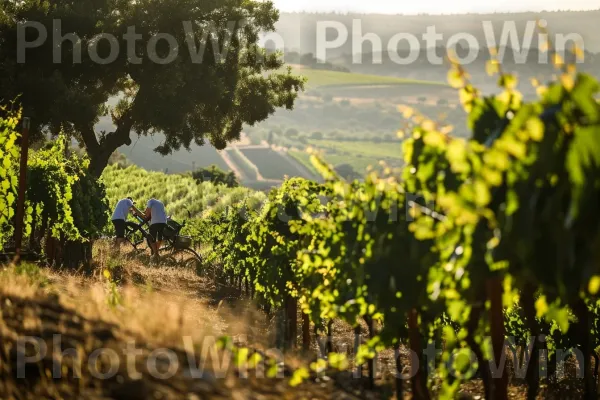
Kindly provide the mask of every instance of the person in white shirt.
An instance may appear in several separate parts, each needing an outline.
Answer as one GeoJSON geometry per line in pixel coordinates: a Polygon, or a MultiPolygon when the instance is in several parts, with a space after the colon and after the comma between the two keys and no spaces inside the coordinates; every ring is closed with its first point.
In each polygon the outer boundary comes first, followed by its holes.
{"type": "Polygon", "coordinates": [[[120,245],[125,241],[125,230],[128,213],[132,211],[142,218],[145,216],[135,207],[135,203],[131,197],[127,197],[118,201],[114,211],[111,219],[115,229],[116,235],[115,243],[114,244],[116,248],[120,249],[120,245]]]}
{"type": "Polygon", "coordinates": [[[145,219],[150,221],[150,234],[153,238],[153,251],[155,256],[158,257],[158,252],[164,239],[163,233],[167,223],[167,216],[164,204],[160,201],[153,198],[147,202],[145,213],[145,219]]]}

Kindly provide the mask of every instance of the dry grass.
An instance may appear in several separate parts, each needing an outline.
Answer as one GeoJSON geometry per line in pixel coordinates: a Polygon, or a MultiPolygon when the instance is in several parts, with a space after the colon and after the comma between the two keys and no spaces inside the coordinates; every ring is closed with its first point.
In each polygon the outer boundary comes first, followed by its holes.
{"type": "MultiPolygon", "coordinates": [[[[235,291],[196,276],[194,272],[168,265],[148,266],[144,259],[126,254],[114,255],[105,244],[101,243],[95,250],[95,268],[84,275],[46,269],[29,268],[29,273],[24,273],[13,266],[3,268],[0,279],[0,399],[19,398],[161,398],[165,399],[202,398],[276,399],[283,398],[331,398],[349,399],[355,397],[335,387],[334,382],[308,383],[298,388],[290,388],[287,382],[292,367],[298,365],[298,360],[285,357],[285,366],[277,378],[266,378],[264,372],[269,366],[261,364],[244,379],[237,377],[240,371],[233,362],[232,353],[217,349],[216,342],[221,335],[232,335],[239,345],[253,344],[253,348],[266,349],[270,347],[269,325],[265,317],[250,304],[236,297],[235,291]],[[100,349],[111,351],[117,358],[118,371],[107,379],[99,379],[86,367],[94,352],[100,349]],[[19,344],[25,336],[35,337],[47,351],[44,356],[25,365],[26,380],[18,379],[19,344]],[[175,358],[171,363],[158,358],[155,369],[163,374],[175,365],[175,374],[168,379],[158,379],[151,368],[152,352],[159,349],[172,352],[175,358]],[[125,350],[128,344],[133,345],[138,353],[133,364],[138,377],[132,376],[125,350]],[[82,364],[68,356],[57,364],[62,350],[73,348],[82,364]],[[111,284],[102,273],[109,269],[113,280],[119,283],[117,296],[111,293],[111,284]],[[199,377],[191,377],[190,356],[204,373],[199,377]],[[52,371],[56,364],[62,372],[62,378],[57,380],[52,371]],[[118,306],[109,306],[109,300],[119,299],[118,306]],[[60,336],[60,348],[53,342],[60,336]],[[79,379],[74,378],[76,371],[80,373],[79,379]]],[[[100,371],[107,372],[114,364],[114,360],[101,357],[96,364],[100,371]]],[[[26,355],[34,348],[29,343],[26,355]]]]}

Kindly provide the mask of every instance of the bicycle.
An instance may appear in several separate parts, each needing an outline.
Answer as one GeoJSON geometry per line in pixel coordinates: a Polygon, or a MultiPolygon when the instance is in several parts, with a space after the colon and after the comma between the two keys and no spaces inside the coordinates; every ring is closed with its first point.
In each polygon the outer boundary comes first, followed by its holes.
{"type": "Polygon", "coordinates": [[[144,225],[147,225],[147,221],[143,219],[136,215],[135,217],[139,223],[137,224],[130,221],[126,221],[125,230],[125,240],[136,250],[140,252],[145,252],[147,248],[150,249],[152,255],[153,251],[151,244],[152,242],[152,238],[148,231],[143,228],[144,225]],[[145,243],[147,247],[143,247],[145,243]]]}
{"type": "MultiPolygon", "coordinates": [[[[186,220],[181,224],[168,217],[166,226],[163,234],[165,237],[165,244],[159,249],[159,253],[166,253],[169,260],[178,264],[193,268],[199,276],[203,274],[202,258],[192,247],[192,237],[180,235],[181,230],[186,226],[186,220]]],[[[137,223],[130,221],[126,222],[125,233],[125,238],[127,242],[131,244],[134,249],[143,254],[149,248],[151,256],[155,256],[155,252],[152,246],[154,238],[150,235],[148,221],[136,215],[137,223]],[[147,225],[148,229],[144,228],[147,225]]]]}

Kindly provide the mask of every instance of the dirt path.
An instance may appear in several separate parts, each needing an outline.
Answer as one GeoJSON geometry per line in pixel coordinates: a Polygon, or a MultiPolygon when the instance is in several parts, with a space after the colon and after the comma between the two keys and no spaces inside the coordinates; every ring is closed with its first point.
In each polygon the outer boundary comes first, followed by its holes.
{"type": "Polygon", "coordinates": [[[239,180],[243,180],[247,179],[247,178],[243,172],[231,158],[228,153],[227,150],[222,150],[217,152],[220,154],[224,161],[228,166],[234,173],[238,178],[239,180]]]}
{"type": "Polygon", "coordinates": [[[242,148],[236,146],[234,150],[232,151],[237,151],[240,158],[241,158],[247,163],[249,168],[251,168],[255,171],[256,175],[256,180],[259,181],[265,181],[265,178],[261,175],[260,171],[256,165],[241,151],[243,148],[247,148],[250,146],[245,146],[242,148]]]}
{"type": "Polygon", "coordinates": [[[261,144],[254,144],[240,145],[236,145],[237,148],[241,150],[244,149],[259,149],[257,148],[263,149],[267,149],[271,147],[268,143],[264,142],[261,144]]]}

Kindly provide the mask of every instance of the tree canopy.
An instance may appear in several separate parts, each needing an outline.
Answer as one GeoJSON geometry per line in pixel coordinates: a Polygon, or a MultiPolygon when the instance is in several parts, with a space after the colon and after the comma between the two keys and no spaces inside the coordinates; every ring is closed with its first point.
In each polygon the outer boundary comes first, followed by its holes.
{"type": "Polygon", "coordinates": [[[6,99],[19,98],[27,115],[32,117],[32,134],[57,133],[62,129],[84,145],[91,159],[90,169],[96,176],[100,175],[113,152],[121,146],[131,144],[130,133],[145,135],[162,132],[167,140],[154,150],[164,155],[181,148],[189,149],[191,144],[203,145],[208,141],[219,150],[225,148],[228,142],[238,139],[243,125],[252,125],[267,118],[279,107],[291,109],[304,83],[303,79],[280,70],[283,64],[277,53],[268,53],[258,45],[260,33],[272,31],[280,15],[271,2],[248,0],[50,0],[46,1],[25,0],[3,2],[0,18],[0,96],[6,99]],[[100,117],[109,115],[117,128],[112,132],[94,132],[100,117]],[[107,102],[116,97],[120,100],[110,108],[107,102]]]}

